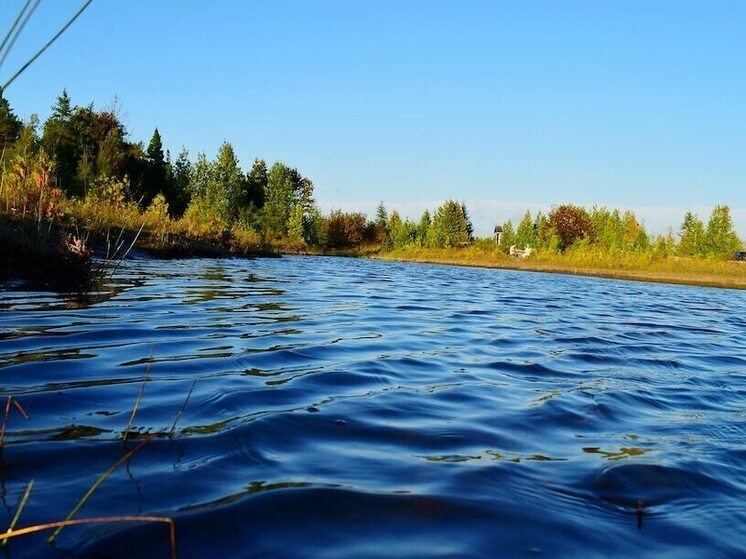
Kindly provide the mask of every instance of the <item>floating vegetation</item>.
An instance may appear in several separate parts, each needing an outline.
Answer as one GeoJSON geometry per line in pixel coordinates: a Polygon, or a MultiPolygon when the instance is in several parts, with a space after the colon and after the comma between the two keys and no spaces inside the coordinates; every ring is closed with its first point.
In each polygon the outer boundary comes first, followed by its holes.
{"type": "Polygon", "coordinates": [[[583,447],[583,452],[591,454],[598,454],[610,460],[620,460],[636,456],[640,456],[650,452],[650,450],[637,447],[622,447],[617,451],[605,451],[598,447],[583,447]]]}

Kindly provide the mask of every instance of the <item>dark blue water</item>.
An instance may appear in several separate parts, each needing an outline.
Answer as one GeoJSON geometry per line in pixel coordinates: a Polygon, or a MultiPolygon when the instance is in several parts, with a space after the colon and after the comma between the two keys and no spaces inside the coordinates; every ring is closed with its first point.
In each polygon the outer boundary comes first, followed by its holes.
{"type": "MultiPolygon", "coordinates": [[[[231,557],[743,557],[746,546],[746,292],[515,272],[345,259],[299,257],[261,260],[129,261],[102,290],[84,297],[3,290],[0,294],[0,396],[15,395],[32,417],[11,413],[3,454],[0,526],[7,526],[28,480],[36,481],[19,526],[62,519],[97,477],[147,434],[155,436],[96,491],[77,516],[152,514],[175,518],[180,558],[231,557]],[[121,440],[152,354],[152,365],[128,446],[121,440]],[[194,380],[194,391],[171,437],[170,430],[194,380]]],[[[8,557],[169,557],[168,539],[163,525],[110,524],[65,530],[53,548],[39,535],[11,540],[8,557]]]]}

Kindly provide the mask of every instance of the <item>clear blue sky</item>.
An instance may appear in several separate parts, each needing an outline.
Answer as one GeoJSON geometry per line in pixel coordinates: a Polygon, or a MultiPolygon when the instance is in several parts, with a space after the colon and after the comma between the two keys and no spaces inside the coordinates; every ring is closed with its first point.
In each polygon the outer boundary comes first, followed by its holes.
{"type": "MultiPolygon", "coordinates": [[[[739,231],[746,233],[746,2],[628,1],[482,1],[396,0],[244,1],[96,0],[78,22],[5,93],[22,118],[37,111],[44,119],[54,98],[66,86],[75,102],[107,106],[117,95],[133,138],[147,141],[157,125],[172,152],[184,144],[194,156],[199,149],[213,155],[224,138],[232,142],[246,167],[255,157],[290,162],[315,181],[317,198],[326,206],[371,208],[380,199],[411,214],[450,196],[468,202],[482,233],[493,222],[560,201],[636,208],[652,229],[676,225],[684,208],[706,209],[716,203],[727,203],[735,210],[739,231]]],[[[0,73],[7,76],[75,10],[82,0],[44,0],[0,73]]],[[[3,1],[2,22],[6,27],[22,1],[3,1]]]]}

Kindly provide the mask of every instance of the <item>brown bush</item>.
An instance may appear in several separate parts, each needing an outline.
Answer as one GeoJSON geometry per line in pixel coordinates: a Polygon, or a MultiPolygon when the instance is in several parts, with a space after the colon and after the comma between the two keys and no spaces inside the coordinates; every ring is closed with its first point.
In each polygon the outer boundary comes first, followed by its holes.
{"type": "Polygon", "coordinates": [[[342,248],[358,246],[364,241],[366,241],[371,234],[365,214],[357,212],[355,213],[347,213],[339,211],[333,211],[326,222],[326,243],[328,248],[342,248]]]}
{"type": "Polygon", "coordinates": [[[549,223],[559,237],[560,241],[560,248],[564,250],[571,246],[577,241],[584,238],[592,241],[595,236],[595,232],[593,224],[586,210],[580,207],[569,204],[565,204],[553,208],[549,215],[549,223]]]}

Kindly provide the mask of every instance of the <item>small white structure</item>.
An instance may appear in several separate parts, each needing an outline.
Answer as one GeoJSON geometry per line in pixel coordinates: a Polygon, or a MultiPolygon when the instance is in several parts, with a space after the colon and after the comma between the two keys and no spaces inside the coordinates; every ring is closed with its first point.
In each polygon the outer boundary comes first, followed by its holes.
{"type": "Polygon", "coordinates": [[[517,248],[516,245],[512,245],[509,250],[509,255],[518,258],[524,258],[528,257],[532,254],[533,250],[530,246],[522,250],[517,248]]]}
{"type": "Polygon", "coordinates": [[[503,233],[503,229],[501,225],[496,225],[494,228],[494,232],[493,237],[496,244],[500,244],[503,233]]]}

